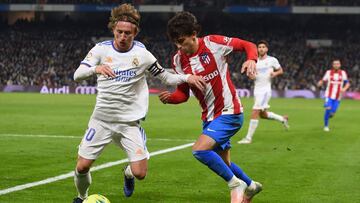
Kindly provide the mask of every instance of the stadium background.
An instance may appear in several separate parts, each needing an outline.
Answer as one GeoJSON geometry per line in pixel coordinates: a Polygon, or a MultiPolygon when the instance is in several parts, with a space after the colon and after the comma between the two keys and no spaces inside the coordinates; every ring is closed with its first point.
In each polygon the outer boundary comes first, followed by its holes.
{"type": "MultiPolygon", "coordinates": [[[[49,93],[57,88],[59,93],[76,92],[76,87],[84,87],[77,93],[94,94],[95,78],[78,84],[73,81],[73,73],[94,43],[113,37],[107,27],[110,10],[113,6],[126,2],[135,4],[142,13],[141,32],[137,38],[156,56],[164,67],[170,67],[170,57],[176,48],[168,41],[165,32],[167,20],[177,11],[184,10],[194,13],[202,25],[202,35],[219,34],[238,37],[255,42],[265,38],[270,44],[269,54],[278,58],[285,71],[284,75],[272,81],[275,97],[321,97],[321,90],[316,88],[316,83],[330,66],[332,57],[341,58],[344,70],[348,73],[351,86],[334,122],[335,130],[329,134],[322,133],[322,99],[273,99],[271,103],[273,111],[290,114],[291,131],[284,133],[280,127],[264,121],[258,130],[254,144],[244,147],[235,146],[233,159],[241,164],[253,177],[265,184],[265,189],[254,202],[360,202],[359,166],[360,146],[358,121],[360,113],[359,101],[360,97],[360,2],[356,0],[242,0],[216,1],[197,0],[179,1],[149,0],[125,1],[95,0],[0,0],[0,92],[30,92],[34,94],[10,93],[0,93],[0,183],[0,202],[46,202],[70,202],[76,193],[71,179],[6,194],[1,194],[5,189],[69,172],[74,166],[76,147],[80,140],[94,105],[94,95],[43,95],[38,92],[49,93]]],[[[178,152],[151,159],[149,177],[139,187],[132,199],[124,199],[121,193],[120,166],[92,174],[95,181],[89,192],[103,194],[115,202],[228,202],[228,192],[223,183],[214,176],[202,176],[209,171],[192,159],[190,149],[186,153],[178,152]],[[173,184],[180,184],[171,190],[173,184]]],[[[178,107],[162,106],[155,96],[150,98],[150,109],[149,116],[143,125],[150,138],[148,146],[151,152],[193,141],[199,132],[199,108],[192,98],[189,103],[178,107]]],[[[245,56],[235,53],[228,58],[234,83],[238,89],[250,91],[254,83],[238,72],[245,56]]],[[[124,158],[113,145],[106,151],[97,164],[104,163],[124,158]]],[[[235,139],[245,135],[253,99],[243,99],[246,114],[245,125],[235,139]]],[[[165,88],[159,81],[149,77],[148,81],[152,91],[165,88]]]]}

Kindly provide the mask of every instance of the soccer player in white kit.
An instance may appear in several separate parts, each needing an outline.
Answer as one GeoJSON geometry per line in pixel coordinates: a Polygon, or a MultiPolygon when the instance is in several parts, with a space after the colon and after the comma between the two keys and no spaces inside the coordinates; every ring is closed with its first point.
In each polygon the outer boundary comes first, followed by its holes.
{"type": "Polygon", "coordinates": [[[145,178],[147,171],[147,161],[149,158],[149,153],[146,147],[146,136],[144,130],[140,125],[140,121],[145,118],[148,108],[148,102],[149,92],[144,72],[149,71],[151,75],[156,76],[164,82],[171,85],[181,84],[186,82],[190,85],[200,89],[204,89],[205,82],[200,76],[171,74],[161,67],[154,56],[139,42],[133,40],[139,31],[140,15],[136,9],[129,4],[124,4],[112,9],[110,21],[108,26],[112,31],[114,35],[114,40],[107,41],[99,43],[91,49],[74,74],[74,79],[77,81],[83,80],[97,73],[98,92],[95,108],[88,124],[88,128],[79,146],[77,162],[74,179],[78,193],[78,197],[73,200],[74,203],[81,203],[87,197],[89,187],[91,183],[90,167],[101,153],[106,145],[113,142],[122,148],[126,153],[130,163],[124,170],[124,193],[126,197],[131,196],[134,190],[134,178],[141,180],[145,178]]]}
{"type": "Polygon", "coordinates": [[[259,117],[266,119],[275,120],[281,122],[287,130],[289,128],[288,121],[288,117],[279,115],[268,111],[269,107],[270,109],[269,103],[271,96],[271,79],[283,74],[283,70],[277,59],[274,57],[267,55],[269,46],[266,41],[262,40],[257,43],[258,55],[259,57],[256,65],[257,73],[255,80],[254,94],[255,102],[251,116],[248,131],[246,137],[238,142],[240,144],[251,144],[252,140],[254,134],[259,122],[259,117]]]}

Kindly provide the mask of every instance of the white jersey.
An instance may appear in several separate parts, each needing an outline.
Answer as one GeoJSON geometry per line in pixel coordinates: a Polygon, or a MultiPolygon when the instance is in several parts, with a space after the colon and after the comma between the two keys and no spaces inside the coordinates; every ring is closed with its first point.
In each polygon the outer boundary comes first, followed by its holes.
{"type": "Polygon", "coordinates": [[[273,70],[277,70],[281,68],[281,66],[276,58],[271,56],[266,56],[266,58],[264,59],[258,59],[256,66],[257,72],[256,78],[255,81],[254,93],[259,92],[267,92],[271,91],[271,74],[273,70]]]}
{"type": "Polygon", "coordinates": [[[97,75],[97,88],[98,92],[96,101],[96,105],[93,113],[93,117],[103,121],[118,122],[130,122],[145,118],[148,108],[148,100],[149,94],[145,74],[146,69],[151,72],[152,65],[156,64],[156,59],[145,47],[142,43],[135,41],[129,51],[125,52],[121,52],[116,49],[113,44],[113,41],[104,41],[104,42],[96,44],[81,63],[90,67],[102,64],[110,65],[116,75],[114,79],[109,79],[102,75],[97,75]]]}

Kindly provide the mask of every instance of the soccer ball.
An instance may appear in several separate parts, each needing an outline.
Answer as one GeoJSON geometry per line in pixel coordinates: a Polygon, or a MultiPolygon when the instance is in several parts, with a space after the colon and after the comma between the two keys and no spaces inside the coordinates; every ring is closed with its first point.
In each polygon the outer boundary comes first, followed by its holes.
{"type": "Polygon", "coordinates": [[[85,203],[110,203],[110,201],[105,197],[99,194],[94,194],[89,196],[82,202],[85,203]]]}

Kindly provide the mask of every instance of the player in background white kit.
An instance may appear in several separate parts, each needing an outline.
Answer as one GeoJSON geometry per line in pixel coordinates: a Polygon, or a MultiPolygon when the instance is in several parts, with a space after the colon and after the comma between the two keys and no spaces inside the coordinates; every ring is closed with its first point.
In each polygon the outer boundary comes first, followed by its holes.
{"type": "Polygon", "coordinates": [[[261,118],[278,121],[282,123],[287,130],[289,128],[288,121],[288,117],[279,115],[268,111],[269,107],[270,109],[269,103],[271,96],[271,79],[283,74],[283,70],[277,59],[274,57],[267,55],[269,46],[266,41],[262,40],[257,43],[258,55],[259,57],[256,65],[257,73],[255,80],[254,94],[255,102],[251,116],[248,131],[246,137],[238,142],[240,144],[251,144],[252,140],[254,134],[259,122],[259,116],[261,118]]]}
{"type": "Polygon", "coordinates": [[[98,92],[95,108],[89,122],[87,130],[79,146],[78,157],[74,178],[76,187],[78,192],[78,197],[73,200],[74,203],[81,203],[87,197],[89,187],[91,183],[91,176],[89,170],[92,164],[99,156],[106,145],[113,142],[122,148],[126,153],[130,163],[124,170],[124,193],[126,197],[131,196],[134,190],[134,178],[140,180],[145,178],[147,171],[147,161],[150,157],[146,147],[146,136],[144,131],[140,125],[140,121],[145,118],[148,108],[148,100],[149,92],[144,72],[149,71],[151,75],[156,76],[164,82],[171,85],[177,85],[186,82],[190,85],[203,90],[205,85],[205,81],[200,76],[171,74],[159,65],[156,58],[139,42],[133,40],[139,31],[139,27],[140,15],[136,9],[129,4],[123,4],[112,9],[110,21],[108,26],[114,34],[114,40],[102,42],[93,47],[74,74],[74,79],[77,81],[83,80],[97,73],[98,92]]]}

